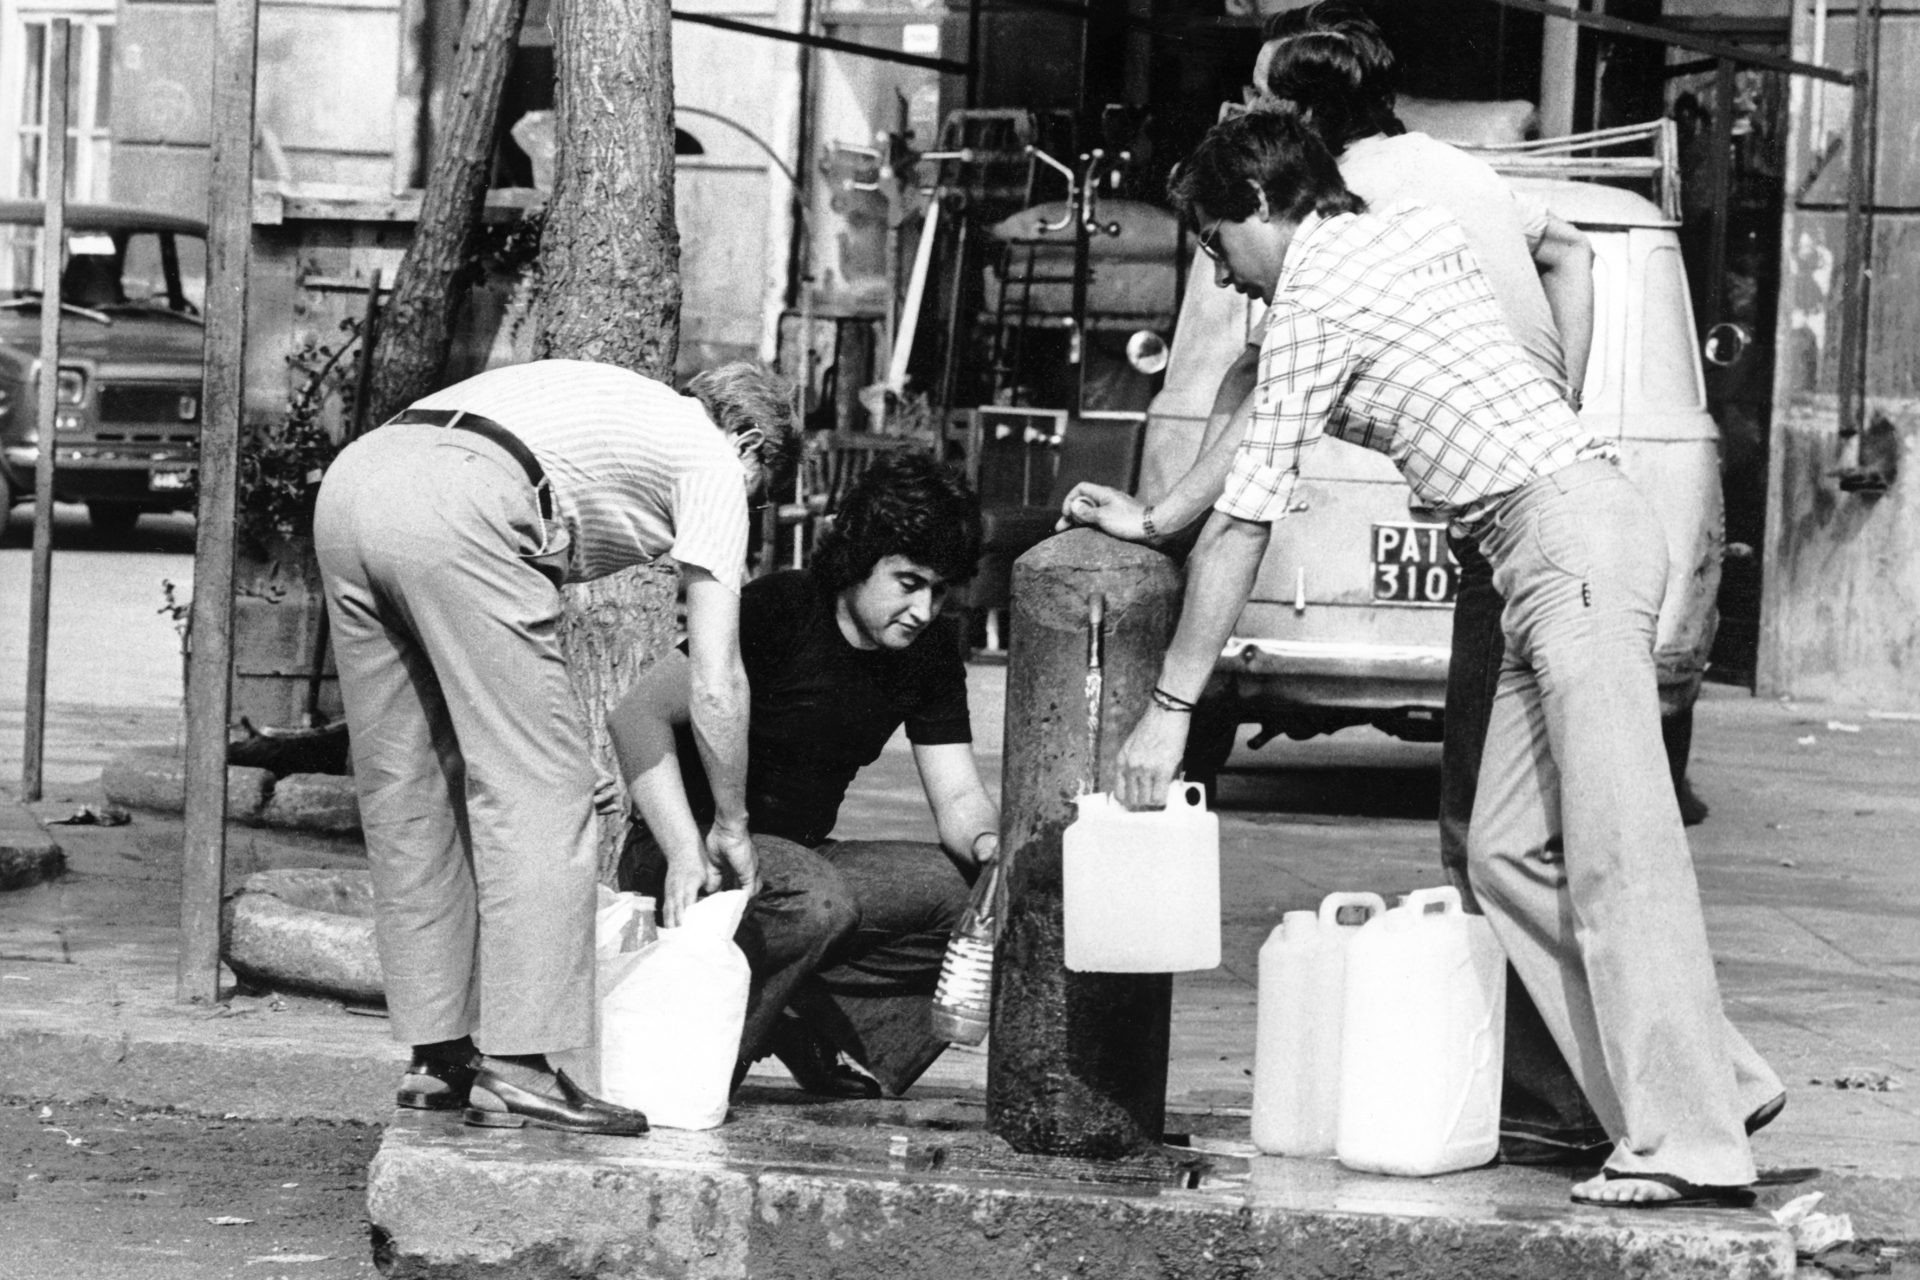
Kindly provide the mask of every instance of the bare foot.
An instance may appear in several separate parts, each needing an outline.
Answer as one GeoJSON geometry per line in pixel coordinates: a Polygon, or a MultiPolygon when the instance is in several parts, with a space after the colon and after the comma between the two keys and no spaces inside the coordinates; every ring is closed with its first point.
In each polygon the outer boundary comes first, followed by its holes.
{"type": "Polygon", "coordinates": [[[1634,1173],[1606,1170],[1599,1176],[1577,1184],[1571,1190],[1572,1201],[1580,1204],[1652,1209],[1668,1207],[1747,1208],[1754,1203],[1754,1192],[1748,1186],[1718,1186],[1694,1184],[1673,1175],[1645,1171],[1634,1173]]]}
{"type": "Polygon", "coordinates": [[[1577,1201],[1599,1203],[1651,1204],[1680,1199],[1680,1191],[1657,1181],[1626,1176],[1607,1177],[1603,1174],[1575,1185],[1572,1190],[1572,1198],[1577,1201]]]}

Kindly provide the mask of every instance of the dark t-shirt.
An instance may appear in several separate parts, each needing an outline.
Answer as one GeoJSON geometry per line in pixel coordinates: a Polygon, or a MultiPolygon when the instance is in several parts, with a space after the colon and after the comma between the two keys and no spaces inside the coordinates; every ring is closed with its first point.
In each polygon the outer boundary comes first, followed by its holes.
{"type": "MultiPolygon", "coordinates": [[[[819,589],[808,572],[788,570],[749,582],[741,594],[741,649],[751,691],[747,801],[751,829],[813,847],[828,839],[847,789],[860,768],[875,761],[894,732],[904,723],[909,741],[922,746],[971,742],[964,669],[955,621],[940,617],[905,650],[861,650],[848,643],[836,623],[834,596],[819,589]]],[[[677,745],[689,801],[702,824],[711,819],[712,798],[688,729],[682,727],[677,745]]]]}

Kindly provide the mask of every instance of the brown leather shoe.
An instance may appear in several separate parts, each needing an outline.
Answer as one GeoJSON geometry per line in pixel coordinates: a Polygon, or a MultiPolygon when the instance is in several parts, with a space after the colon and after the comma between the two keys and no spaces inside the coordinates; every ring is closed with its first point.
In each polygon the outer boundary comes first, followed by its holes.
{"type": "Polygon", "coordinates": [[[562,1131],[607,1136],[640,1136],[648,1133],[649,1125],[645,1114],[587,1095],[562,1070],[554,1073],[561,1095],[557,1097],[537,1092],[510,1082],[483,1066],[474,1077],[463,1119],[469,1126],[518,1129],[528,1124],[562,1131]]]}

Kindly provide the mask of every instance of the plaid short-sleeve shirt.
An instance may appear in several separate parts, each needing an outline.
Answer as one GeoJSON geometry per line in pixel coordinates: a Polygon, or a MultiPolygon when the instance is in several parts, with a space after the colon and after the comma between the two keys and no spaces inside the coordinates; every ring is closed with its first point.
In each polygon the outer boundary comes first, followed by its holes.
{"type": "Polygon", "coordinates": [[[1311,215],[1296,229],[1265,321],[1253,416],[1216,509],[1242,519],[1271,523],[1286,517],[1303,452],[1325,432],[1389,455],[1425,505],[1456,515],[1578,460],[1614,456],[1611,444],[1585,431],[1552,382],[1538,372],[1515,341],[1457,223],[1439,209],[1402,204],[1377,214],[1311,215]]]}

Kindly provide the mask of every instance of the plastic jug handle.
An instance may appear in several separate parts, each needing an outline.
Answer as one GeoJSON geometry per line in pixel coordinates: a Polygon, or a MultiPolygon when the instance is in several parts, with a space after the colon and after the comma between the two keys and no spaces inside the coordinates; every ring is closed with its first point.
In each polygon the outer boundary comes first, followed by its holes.
{"type": "Polygon", "coordinates": [[[1365,911],[1365,918],[1355,923],[1361,923],[1385,912],[1388,907],[1380,894],[1368,892],[1342,892],[1326,895],[1320,905],[1318,915],[1319,923],[1322,928],[1330,928],[1340,925],[1339,916],[1343,910],[1360,909],[1365,911]]]}
{"type": "Polygon", "coordinates": [[[1459,892],[1456,886],[1448,885],[1412,891],[1403,897],[1402,906],[1412,914],[1463,914],[1463,908],[1459,892]]]}
{"type": "Polygon", "coordinates": [[[1170,811],[1176,808],[1205,810],[1205,788],[1200,784],[1181,781],[1176,781],[1169,786],[1165,809],[1170,811]]]}

